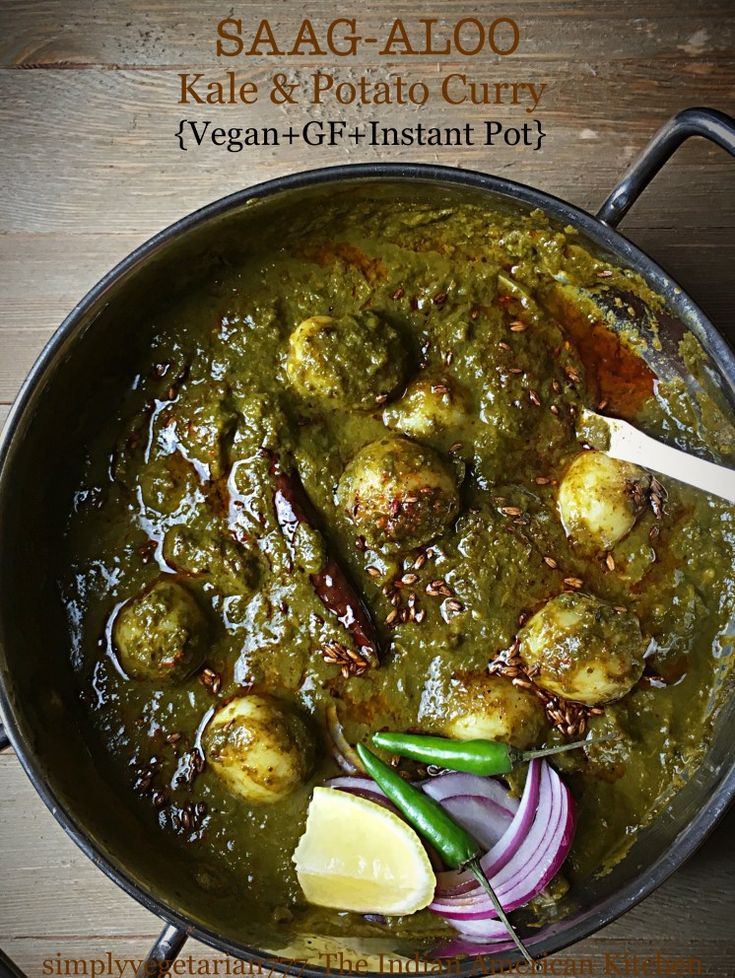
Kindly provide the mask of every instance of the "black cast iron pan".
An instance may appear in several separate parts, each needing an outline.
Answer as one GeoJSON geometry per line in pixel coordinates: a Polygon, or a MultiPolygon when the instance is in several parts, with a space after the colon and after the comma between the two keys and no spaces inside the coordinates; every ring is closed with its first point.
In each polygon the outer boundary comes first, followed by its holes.
{"type": "MultiPolygon", "coordinates": [[[[710,109],[689,109],[672,118],[658,133],[594,216],[550,195],[499,177],[434,165],[363,164],[334,167],[285,177],[233,194],[181,219],[133,252],[99,282],[65,319],[35,363],[13,406],[0,443],[0,716],[0,748],[10,742],[39,794],[68,834],[112,880],[166,922],[148,963],[175,958],[189,934],[264,969],[315,977],[324,974],[325,954],[341,950],[347,959],[368,958],[371,975],[381,970],[381,955],[415,955],[410,942],[393,938],[362,940],[316,934],[296,938],[278,929],[253,931],[229,913],[233,897],[201,890],[193,883],[196,865],[184,865],[159,836],[149,832],[107,779],[104,764],[93,752],[76,696],[69,659],[69,636],[56,585],[70,475],[82,463],[89,433],[119,393],[125,365],[142,340],[137,325],[156,297],[173,295],[190,267],[207,271],[218,258],[217,243],[233,223],[257,242],[257,227],[271,212],[340,192],[414,193],[486,200],[489,205],[526,211],[539,207],[562,226],[574,225],[589,248],[617,264],[638,271],[667,303],[666,330],[694,332],[709,356],[711,378],[731,405],[735,403],[735,357],[711,322],[657,264],[614,229],[671,154],[689,135],[705,136],[735,155],[735,120],[710,109]]],[[[590,935],[649,895],[696,849],[735,795],[735,757],[731,749],[735,720],[735,700],[720,715],[713,744],[698,773],[609,875],[577,887],[567,915],[530,941],[538,955],[552,954],[590,935]]],[[[0,955],[0,973],[19,977],[11,963],[0,955]]],[[[456,972],[464,977],[478,972],[470,958],[456,972]]],[[[676,344],[667,345],[668,368],[676,369],[676,344]]]]}

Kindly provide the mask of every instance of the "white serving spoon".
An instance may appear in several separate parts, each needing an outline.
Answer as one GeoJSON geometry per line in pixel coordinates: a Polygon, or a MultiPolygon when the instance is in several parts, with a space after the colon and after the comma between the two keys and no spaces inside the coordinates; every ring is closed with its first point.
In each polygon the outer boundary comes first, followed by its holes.
{"type": "Polygon", "coordinates": [[[608,418],[585,409],[580,414],[581,427],[594,431],[596,435],[604,434],[607,443],[603,450],[612,457],[639,465],[644,468],[680,481],[735,503],[735,470],[700,458],[669,446],[643,433],[627,422],[613,418],[608,418]]]}

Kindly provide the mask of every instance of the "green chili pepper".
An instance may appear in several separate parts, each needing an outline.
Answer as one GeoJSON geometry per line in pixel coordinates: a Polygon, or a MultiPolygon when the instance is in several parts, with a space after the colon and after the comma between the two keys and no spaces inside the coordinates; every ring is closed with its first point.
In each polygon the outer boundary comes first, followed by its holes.
{"type": "Polygon", "coordinates": [[[535,970],[537,964],[511,924],[481,866],[480,861],[482,851],[476,840],[446,812],[439,803],[401,777],[399,773],[384,762],[362,744],[356,744],[356,750],[367,772],[401,812],[409,824],[428,842],[435,848],[447,865],[454,869],[470,871],[487,893],[499,918],[505,926],[522,955],[535,970]]]}
{"type": "Polygon", "coordinates": [[[580,741],[534,751],[520,751],[504,743],[481,739],[458,741],[436,736],[417,735],[393,732],[378,732],[371,737],[374,745],[391,753],[414,760],[476,775],[487,776],[509,774],[516,764],[586,746],[603,739],[580,741]]]}
{"type": "Polygon", "coordinates": [[[440,804],[403,778],[392,768],[361,744],[356,744],[357,752],[367,771],[390,799],[404,814],[413,827],[437,850],[446,864],[455,869],[460,869],[478,854],[478,844],[462,827],[457,824],[440,804]]]}

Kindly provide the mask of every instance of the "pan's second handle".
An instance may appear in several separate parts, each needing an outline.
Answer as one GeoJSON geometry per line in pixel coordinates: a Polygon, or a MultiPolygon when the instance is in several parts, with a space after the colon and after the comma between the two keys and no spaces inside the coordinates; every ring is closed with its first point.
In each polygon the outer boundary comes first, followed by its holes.
{"type": "Polygon", "coordinates": [[[617,225],[653,178],[683,142],[691,136],[701,136],[715,142],[735,156],[735,119],[717,110],[706,108],[689,108],[672,117],[657,133],[634,162],[597,213],[597,217],[612,228],[617,225]]]}
{"type": "Polygon", "coordinates": [[[178,956],[188,937],[187,931],[170,924],[166,924],[146,957],[142,962],[137,972],[136,978],[161,978],[169,972],[172,963],[178,956]]]}
{"type": "MultiPolygon", "coordinates": [[[[135,978],[162,978],[170,972],[172,964],[178,956],[188,936],[187,932],[170,924],[166,924],[146,957],[141,963],[135,978]]],[[[27,978],[17,965],[0,950],[0,978],[27,978]]]]}

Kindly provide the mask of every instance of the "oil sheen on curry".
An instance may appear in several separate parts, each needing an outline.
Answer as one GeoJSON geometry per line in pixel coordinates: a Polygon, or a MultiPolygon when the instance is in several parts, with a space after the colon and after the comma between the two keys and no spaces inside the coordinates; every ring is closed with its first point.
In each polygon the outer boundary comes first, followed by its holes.
{"type": "MultiPolygon", "coordinates": [[[[576,835],[565,865],[534,905],[543,920],[575,881],[609,870],[696,768],[732,681],[728,629],[735,604],[733,508],[716,499],[612,458],[589,447],[575,420],[582,405],[626,418],[655,436],[732,463],[735,438],[727,413],[702,379],[702,354],[690,336],[683,341],[690,377],[655,377],[656,317],[663,307],[638,278],[590,255],[571,229],[554,229],[542,214],[503,214],[471,202],[440,205],[364,194],[274,221],[250,255],[220,265],[211,288],[195,288],[145,327],[152,340],[124,399],[93,445],[69,522],[70,575],[64,585],[79,685],[100,749],[155,831],[174,836],[207,887],[223,879],[246,914],[302,927],[443,934],[448,926],[429,912],[381,919],[310,906],[292,863],[314,789],[355,764],[354,746],[385,730],[500,741],[523,750],[589,738],[587,747],[548,758],[575,798],[576,835]]],[[[382,752],[407,778],[421,781],[436,772],[382,752]]],[[[527,765],[518,766],[503,784],[516,799],[523,791],[527,765]]]]}

